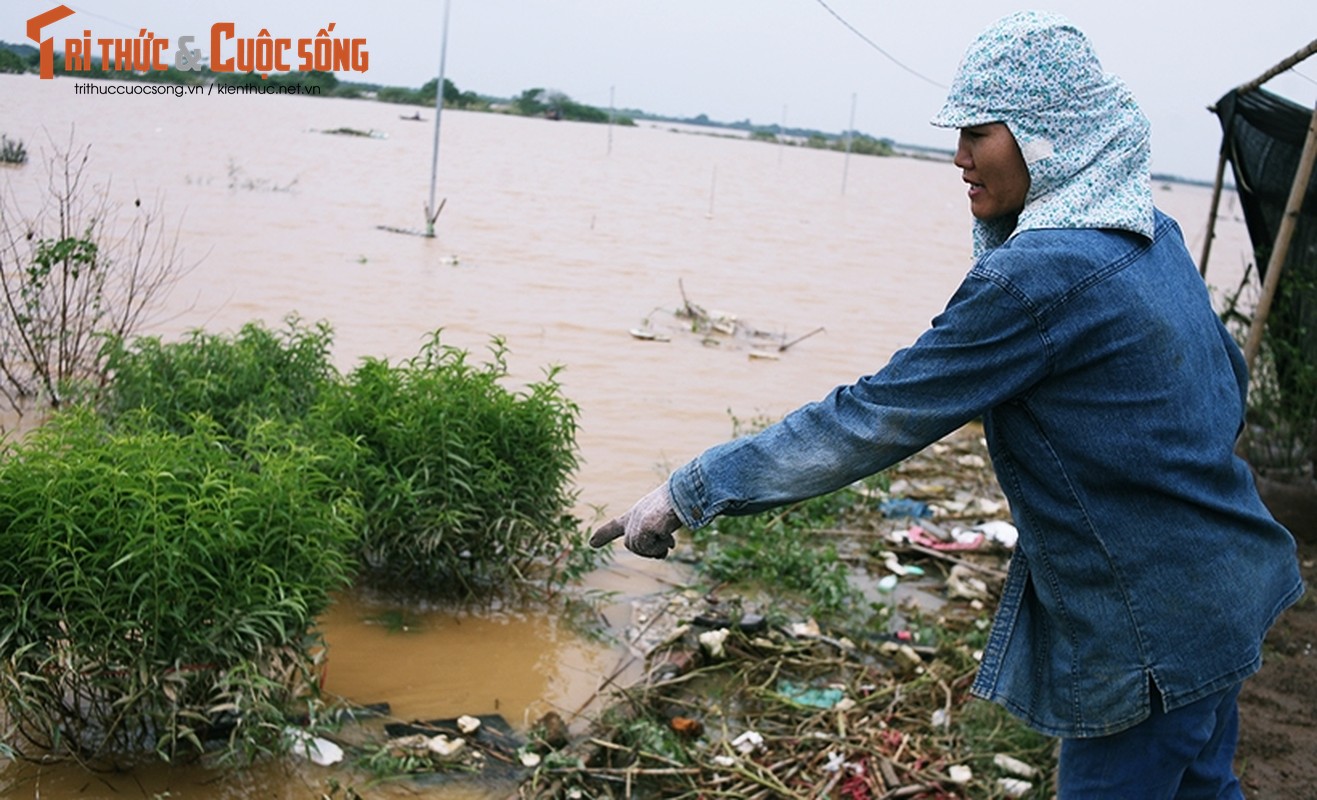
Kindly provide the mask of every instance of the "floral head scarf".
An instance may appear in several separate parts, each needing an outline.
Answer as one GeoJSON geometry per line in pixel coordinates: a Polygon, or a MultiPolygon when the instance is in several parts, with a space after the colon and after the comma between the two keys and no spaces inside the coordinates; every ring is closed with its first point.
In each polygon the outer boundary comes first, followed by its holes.
{"type": "Polygon", "coordinates": [[[1152,236],[1154,222],[1150,178],[1150,125],[1123,81],[1105,73],[1085,36],[1062,16],[1041,12],[1018,12],[995,22],[970,45],[961,63],[944,106],[931,123],[942,127],[961,128],[1003,121],[1017,140],[1030,174],[1031,187],[1018,220],[975,220],[974,258],[1004,243],[1016,231],[1046,228],[1118,228],[1152,236]]]}

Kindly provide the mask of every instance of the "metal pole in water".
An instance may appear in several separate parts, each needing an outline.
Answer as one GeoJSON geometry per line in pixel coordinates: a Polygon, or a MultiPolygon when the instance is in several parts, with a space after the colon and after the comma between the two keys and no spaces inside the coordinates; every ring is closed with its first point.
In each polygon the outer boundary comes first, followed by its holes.
{"type": "Polygon", "coordinates": [[[440,125],[444,99],[446,50],[447,44],[449,16],[451,0],[445,0],[442,39],[436,91],[435,116],[432,161],[432,170],[428,203],[426,207],[426,236],[433,238],[435,234],[435,222],[439,212],[435,204],[436,183],[440,141],[440,125]]]}
{"type": "Polygon", "coordinates": [[[714,214],[715,197],[716,193],[717,169],[716,163],[713,168],[711,182],[709,200],[709,209],[706,215],[706,219],[712,219],[714,214]]]}
{"type": "Polygon", "coordinates": [[[779,145],[778,152],[778,165],[781,166],[782,160],[783,149],[786,143],[787,105],[783,104],[782,121],[779,131],[778,140],[779,145]]]}
{"type": "Polygon", "coordinates": [[[841,192],[844,196],[845,192],[848,168],[855,123],[856,94],[852,92],[852,98],[850,120],[849,126],[846,135],[846,141],[841,192]]]}

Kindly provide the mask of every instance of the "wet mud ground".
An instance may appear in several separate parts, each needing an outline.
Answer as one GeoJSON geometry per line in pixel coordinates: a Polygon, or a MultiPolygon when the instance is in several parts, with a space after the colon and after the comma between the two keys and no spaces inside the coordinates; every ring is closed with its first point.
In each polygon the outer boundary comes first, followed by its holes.
{"type": "MultiPolygon", "coordinates": [[[[1240,698],[1240,737],[1235,768],[1249,800],[1317,800],[1317,600],[1312,589],[1317,579],[1317,490],[1261,481],[1263,497],[1278,519],[1293,531],[1298,545],[1297,557],[1309,591],[1297,604],[1283,613],[1265,640],[1263,668],[1245,683],[1240,698]]],[[[940,456],[929,450],[896,469],[897,475],[908,469],[915,481],[934,476],[950,483],[961,496],[970,495],[1002,500],[980,439],[953,435],[954,445],[940,456]],[[982,469],[967,468],[966,452],[980,452],[982,469]]],[[[1003,553],[1001,567],[1006,567],[1003,553]]]]}
{"type": "Polygon", "coordinates": [[[1266,639],[1263,668],[1245,683],[1240,696],[1241,731],[1235,766],[1249,800],[1317,800],[1317,601],[1313,588],[1317,579],[1317,492],[1264,486],[1263,496],[1275,515],[1295,533],[1301,570],[1309,592],[1294,606],[1282,614],[1266,639]]]}

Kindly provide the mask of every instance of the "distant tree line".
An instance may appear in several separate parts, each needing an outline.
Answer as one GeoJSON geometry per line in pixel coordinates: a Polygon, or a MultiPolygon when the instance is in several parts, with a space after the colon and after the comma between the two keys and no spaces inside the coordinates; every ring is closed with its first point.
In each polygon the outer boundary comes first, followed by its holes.
{"type": "Polygon", "coordinates": [[[26,45],[18,45],[0,42],[0,74],[8,73],[12,74],[23,73],[36,70],[38,66],[39,52],[36,48],[26,45]]]}
{"type": "MultiPolygon", "coordinates": [[[[55,54],[54,73],[92,79],[121,80],[192,85],[217,82],[222,85],[289,86],[318,87],[320,96],[375,99],[383,102],[432,107],[436,104],[437,77],[416,88],[347,81],[340,81],[334,73],[317,71],[274,73],[265,78],[256,73],[214,73],[207,67],[191,71],[178,70],[171,66],[164,71],[134,72],[102,69],[99,59],[94,59],[90,69],[65,74],[63,54],[55,54]]],[[[560,91],[535,88],[525,90],[517,98],[507,99],[483,96],[471,91],[461,91],[450,79],[444,78],[443,106],[465,110],[495,111],[560,120],[596,122],[613,122],[624,125],[635,125],[633,119],[575,101],[560,91]]],[[[0,41],[0,73],[36,72],[39,68],[39,51],[34,47],[0,41]]]]}
{"type": "Polygon", "coordinates": [[[848,144],[846,132],[835,134],[807,128],[788,128],[779,124],[765,125],[756,125],[748,119],[729,123],[713,121],[705,113],[689,118],[667,119],[671,121],[696,126],[745,131],[752,140],[796,145],[810,148],[852,152],[861,155],[892,156],[895,152],[895,144],[891,139],[874,137],[857,131],[849,132],[850,140],[848,144]]]}
{"type": "MultiPolygon", "coordinates": [[[[634,125],[636,118],[746,131],[755,140],[792,143],[820,149],[845,150],[848,146],[846,135],[775,125],[759,126],[749,120],[727,123],[713,121],[705,113],[687,119],[651,115],[629,108],[619,113],[577,102],[561,91],[539,87],[526,89],[514,98],[497,98],[460,90],[450,79],[444,78],[443,101],[445,107],[477,111],[492,111],[557,120],[634,125]]],[[[91,69],[70,74],[92,79],[132,80],[196,85],[215,81],[223,85],[288,86],[318,87],[318,94],[324,96],[373,99],[396,104],[434,107],[436,99],[437,79],[432,79],[418,88],[392,86],[360,82],[340,81],[334,73],[313,71],[270,74],[266,79],[255,73],[214,73],[206,67],[191,72],[171,68],[143,73],[102,70],[98,60],[94,60],[91,69]]],[[[39,50],[31,46],[0,41],[0,73],[36,72],[39,67],[39,50]]],[[[892,140],[875,138],[858,132],[851,132],[849,152],[868,155],[892,155],[892,140]]],[[[56,54],[54,66],[55,74],[64,74],[64,56],[56,54]]]]}
{"type": "MultiPolygon", "coordinates": [[[[529,88],[512,98],[497,98],[460,90],[450,79],[444,78],[443,103],[448,108],[478,111],[492,111],[557,120],[634,125],[636,118],[746,131],[753,140],[790,143],[818,149],[845,150],[864,155],[892,155],[893,142],[852,131],[849,143],[845,134],[831,134],[811,129],[789,128],[778,125],[757,126],[749,120],[727,123],[711,120],[705,113],[688,118],[661,117],[630,108],[618,113],[577,102],[561,91],[539,87],[529,88]]],[[[183,71],[170,67],[166,70],[141,73],[126,71],[105,71],[95,59],[90,70],[72,73],[90,79],[129,80],[196,85],[215,81],[222,85],[289,86],[318,87],[318,95],[351,98],[368,98],[395,104],[434,107],[436,100],[437,79],[432,79],[418,88],[340,81],[334,73],[313,71],[270,74],[266,79],[255,73],[215,73],[205,67],[192,71],[183,71]]],[[[39,67],[39,50],[28,45],[0,42],[0,73],[36,72],[39,67]]],[[[54,66],[55,74],[65,74],[63,55],[56,54],[54,66]]]]}

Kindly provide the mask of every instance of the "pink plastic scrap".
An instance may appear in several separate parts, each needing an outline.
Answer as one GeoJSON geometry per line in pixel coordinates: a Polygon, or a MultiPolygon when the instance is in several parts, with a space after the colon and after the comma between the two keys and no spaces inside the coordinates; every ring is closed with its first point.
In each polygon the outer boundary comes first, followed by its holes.
{"type": "Polygon", "coordinates": [[[919,526],[913,526],[907,530],[906,535],[910,542],[925,547],[941,551],[957,551],[978,549],[986,538],[982,532],[973,532],[965,531],[961,533],[973,533],[969,536],[957,537],[949,541],[944,541],[934,536],[919,526]]]}

